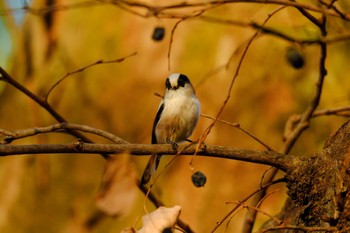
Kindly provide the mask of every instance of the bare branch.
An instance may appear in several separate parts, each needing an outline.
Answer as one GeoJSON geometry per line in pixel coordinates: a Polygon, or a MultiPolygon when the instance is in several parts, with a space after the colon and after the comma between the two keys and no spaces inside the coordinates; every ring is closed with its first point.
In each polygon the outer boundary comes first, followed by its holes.
{"type": "MultiPolygon", "coordinates": [[[[50,144],[28,145],[14,145],[8,144],[0,146],[0,156],[16,155],[23,154],[73,153],[97,154],[104,153],[108,153],[117,154],[126,152],[136,156],[149,155],[153,153],[157,153],[167,155],[172,155],[177,154],[177,151],[173,149],[171,145],[165,144],[157,144],[153,145],[145,144],[97,144],[85,143],[81,141],[77,141],[70,144],[50,144]]],[[[294,163],[291,157],[272,151],[258,151],[235,148],[224,146],[207,145],[205,149],[198,151],[198,155],[209,157],[223,158],[268,165],[273,166],[281,170],[285,171],[292,167],[294,163]]],[[[196,150],[196,146],[179,145],[178,150],[184,155],[193,155],[196,150]]]]}
{"type": "MultiPolygon", "coordinates": [[[[160,17],[176,17],[176,15],[168,12],[170,10],[175,10],[193,8],[198,8],[211,6],[216,5],[225,5],[239,3],[273,4],[282,6],[297,7],[314,12],[316,12],[331,16],[339,17],[345,20],[350,20],[350,15],[344,13],[340,14],[338,10],[321,8],[316,5],[305,3],[286,0],[227,0],[225,1],[219,0],[196,2],[183,2],[172,4],[165,5],[161,6],[152,5],[142,2],[122,0],[100,0],[94,1],[88,0],[84,2],[65,4],[56,4],[42,8],[36,8],[28,6],[24,6],[19,8],[15,8],[7,9],[0,11],[0,15],[6,15],[15,13],[21,11],[26,11],[32,14],[39,15],[54,11],[70,10],[75,9],[98,6],[102,4],[111,4],[119,7],[122,6],[124,11],[129,6],[129,11],[140,16],[145,17],[155,16],[160,17]],[[131,11],[130,8],[134,8],[143,9],[147,11],[145,14],[141,14],[135,11],[131,11]]],[[[182,16],[178,18],[182,18],[182,16]]]]}
{"type": "MultiPolygon", "coordinates": [[[[186,20],[191,19],[197,17],[201,15],[210,8],[206,8],[197,12],[197,11],[188,16],[182,18],[177,21],[173,27],[171,33],[167,57],[168,55],[168,70],[171,70],[170,59],[171,52],[173,40],[174,35],[176,30],[180,23],[184,22],[186,20]]],[[[213,8],[212,6],[211,8],[213,8]]]]}
{"type": "Polygon", "coordinates": [[[125,143],[129,143],[128,142],[108,132],[85,125],[74,124],[65,122],[64,122],[62,123],[61,123],[45,127],[39,127],[10,131],[0,129],[0,133],[6,135],[4,141],[0,143],[2,144],[6,144],[11,142],[17,139],[33,136],[39,134],[57,132],[67,132],[67,130],[76,130],[90,133],[98,135],[107,139],[117,144],[125,143]]]}
{"type": "Polygon", "coordinates": [[[172,69],[171,68],[171,60],[170,58],[171,52],[173,41],[173,39],[175,31],[180,23],[181,23],[188,18],[184,18],[179,20],[178,20],[173,27],[171,31],[170,40],[169,44],[167,58],[168,56],[168,70],[172,69]]]}
{"type": "Polygon", "coordinates": [[[85,2],[81,2],[63,5],[64,4],[55,4],[41,8],[33,8],[26,4],[22,7],[0,10],[0,15],[1,15],[5,16],[14,14],[20,12],[28,12],[31,14],[37,15],[41,15],[56,11],[59,11],[77,9],[91,7],[101,4],[94,1],[87,1],[85,2]]]}
{"type": "MultiPolygon", "coordinates": [[[[261,140],[246,130],[241,127],[239,123],[233,123],[219,119],[216,119],[219,122],[230,126],[236,128],[240,130],[256,141],[267,149],[273,151],[274,151],[273,148],[272,148],[265,143],[261,140]]],[[[212,117],[204,114],[201,114],[201,116],[212,120],[215,120],[215,118],[212,117]]]]}
{"type": "Polygon", "coordinates": [[[0,11],[0,15],[7,15],[19,12],[25,11],[35,15],[42,15],[50,12],[77,9],[87,7],[91,7],[98,6],[102,4],[110,4],[121,8],[121,9],[141,17],[152,17],[175,18],[183,18],[187,15],[170,12],[176,10],[198,9],[216,6],[218,6],[239,3],[243,3],[270,4],[299,8],[302,8],[309,11],[321,13],[327,16],[332,16],[341,18],[344,20],[350,20],[350,15],[342,12],[334,6],[330,7],[333,9],[319,7],[319,6],[311,4],[286,0],[252,0],[248,1],[244,0],[227,0],[225,1],[219,0],[196,2],[182,2],[173,4],[163,5],[164,6],[151,5],[144,2],[121,0],[88,0],[84,2],[65,4],[56,4],[42,8],[34,8],[29,6],[25,6],[18,8],[5,9],[0,11]],[[145,13],[141,13],[131,8],[145,10],[145,13]]]}
{"type": "MultiPolygon", "coordinates": [[[[21,92],[28,96],[31,99],[42,107],[47,111],[59,122],[66,124],[66,120],[53,109],[50,104],[40,98],[26,88],[15,80],[0,66],[0,80],[4,81],[10,84],[21,92]]],[[[82,140],[87,143],[92,142],[91,140],[80,133],[72,129],[68,129],[67,132],[77,138],[82,140]]],[[[101,131],[98,131],[99,135],[104,137],[109,138],[117,142],[120,141],[113,136],[112,136],[101,131]]],[[[158,199],[151,193],[147,197],[156,205],[160,203],[158,199]]],[[[95,130],[90,130],[85,127],[78,127],[71,125],[73,129],[74,128],[79,129],[79,130],[88,132],[89,130],[91,133],[95,130]]],[[[178,219],[178,224],[185,229],[187,229],[191,232],[189,227],[185,223],[178,219]]],[[[1,133],[7,136],[14,137],[13,133],[9,131],[5,130],[1,130],[0,134],[1,133]]],[[[109,159],[110,155],[106,153],[101,153],[101,156],[105,159],[109,159]]],[[[79,141],[73,145],[78,145],[82,142],[79,141]]],[[[144,192],[144,188],[139,188],[144,192]]],[[[5,147],[0,147],[3,148],[5,147]]]]}
{"type": "Polygon", "coordinates": [[[257,233],[261,233],[277,231],[286,230],[288,229],[293,230],[301,230],[305,232],[315,232],[319,231],[328,232],[337,232],[337,228],[335,227],[308,227],[289,225],[282,225],[280,226],[272,227],[258,231],[257,233]]]}
{"type": "Polygon", "coordinates": [[[327,72],[325,64],[327,53],[327,45],[324,43],[320,43],[320,48],[321,52],[319,66],[319,76],[318,80],[316,84],[316,89],[315,94],[309,106],[306,110],[301,116],[301,119],[296,127],[287,138],[283,146],[280,151],[283,153],[288,153],[296,141],[304,130],[309,126],[309,122],[319,104],[321,96],[323,85],[324,79],[327,74],[327,72]]]}
{"type": "MultiPolygon", "coordinates": [[[[239,202],[245,202],[249,200],[249,199],[263,190],[264,190],[272,185],[286,181],[282,178],[282,179],[275,180],[268,183],[256,190],[246,197],[239,202]]],[[[236,204],[236,206],[225,215],[216,225],[211,232],[212,233],[216,231],[233,213],[242,205],[236,204]]]]}
{"type": "MultiPolygon", "coordinates": [[[[348,118],[350,113],[350,106],[341,106],[343,107],[338,107],[329,109],[317,110],[312,114],[312,118],[324,116],[331,115],[339,116],[348,118]]],[[[301,120],[302,115],[299,115],[295,114],[291,116],[290,116],[285,125],[284,136],[284,141],[287,136],[291,134],[291,133],[295,128],[296,126],[301,120]]]]}
{"type": "Polygon", "coordinates": [[[181,18],[185,17],[168,11],[171,10],[175,10],[193,8],[197,9],[202,7],[206,7],[214,5],[225,5],[239,3],[244,3],[269,4],[273,4],[282,6],[297,7],[307,10],[320,13],[329,16],[341,17],[345,20],[350,20],[350,15],[344,13],[341,15],[335,10],[321,8],[315,5],[310,4],[306,3],[297,2],[286,0],[252,0],[248,1],[244,0],[225,0],[227,1],[218,0],[198,2],[183,2],[161,6],[156,6],[147,4],[143,2],[132,1],[122,0],[100,0],[100,2],[108,3],[118,5],[121,3],[131,8],[137,8],[147,10],[147,13],[143,14],[143,17],[148,17],[152,16],[168,18],[174,18],[176,17],[181,18]]]}
{"type": "MultiPolygon", "coordinates": [[[[14,79],[0,66],[0,73],[1,75],[0,80],[4,81],[8,83],[27,96],[31,99],[38,104],[48,112],[50,113],[52,117],[54,117],[59,123],[66,122],[68,121],[64,118],[52,108],[52,106],[42,99],[40,98],[25,87],[19,83],[14,79]]],[[[79,139],[83,140],[84,142],[91,143],[92,141],[80,133],[76,131],[72,130],[68,130],[69,133],[79,139]]],[[[110,158],[108,154],[101,154],[105,159],[106,159],[110,158]]]]}
{"type": "MultiPolygon", "coordinates": [[[[250,39],[241,56],[236,69],[230,83],[226,97],[214,120],[207,128],[203,133],[200,138],[197,147],[197,151],[199,148],[211,131],[211,130],[215,125],[217,121],[223,112],[226,105],[230,99],[231,97],[231,92],[234,84],[240,72],[241,67],[248,51],[252,43],[259,34],[258,30],[250,39]]],[[[271,15],[265,20],[264,25],[269,20],[272,15],[271,15]]],[[[193,163],[193,159],[196,157],[194,156],[190,164],[191,166],[193,163]]]]}
{"type": "Polygon", "coordinates": [[[337,0],[332,0],[328,3],[324,2],[323,0],[319,0],[320,3],[324,5],[328,8],[331,8],[332,9],[339,14],[339,15],[342,19],[346,20],[347,18],[346,14],[344,13],[340,10],[333,4],[335,4],[337,0]]]}
{"type": "Polygon", "coordinates": [[[260,213],[270,218],[279,224],[284,224],[282,223],[284,222],[279,219],[266,212],[261,209],[257,207],[247,205],[245,202],[236,201],[235,203],[249,210],[252,210],[260,213]]]}
{"type": "Polygon", "coordinates": [[[343,107],[338,107],[329,109],[319,110],[315,111],[313,115],[311,116],[314,117],[318,117],[328,115],[338,115],[340,113],[345,112],[349,112],[350,110],[350,106],[341,106],[343,107]]]}
{"type": "MultiPolygon", "coordinates": [[[[314,24],[319,27],[321,26],[321,22],[314,16],[308,12],[305,8],[300,7],[296,7],[297,10],[305,17],[314,24]]],[[[294,2],[295,2],[295,0],[291,0],[294,2]]]]}
{"type": "MultiPolygon", "coordinates": [[[[319,42],[320,48],[319,72],[319,76],[316,84],[316,88],[314,96],[311,101],[309,106],[304,112],[301,116],[300,120],[289,134],[285,136],[285,140],[282,146],[279,151],[284,154],[288,154],[298,139],[304,131],[308,128],[310,120],[319,104],[322,92],[324,79],[327,74],[326,65],[325,63],[327,55],[327,45],[324,41],[319,42]]],[[[326,25],[326,17],[324,14],[322,18],[319,25],[317,25],[323,37],[327,36],[326,25]]],[[[253,201],[252,206],[256,206],[265,195],[267,190],[264,190],[256,196],[253,201]]],[[[275,177],[278,171],[277,169],[273,169],[269,176],[266,178],[267,182],[272,181],[275,177]]],[[[251,225],[243,232],[250,232],[253,225],[251,225]]],[[[256,215],[256,212],[251,213],[256,215]]]]}
{"type": "Polygon", "coordinates": [[[93,63],[80,68],[74,71],[70,72],[69,72],[57,81],[49,90],[44,96],[44,100],[46,103],[50,94],[53,90],[55,88],[63,81],[70,76],[84,71],[87,69],[97,65],[115,63],[120,63],[124,61],[126,59],[137,54],[137,52],[135,52],[127,56],[120,58],[117,59],[104,61],[105,60],[99,60],[93,63]]]}
{"type": "Polygon", "coordinates": [[[224,19],[211,16],[203,15],[198,17],[198,19],[208,22],[215,23],[224,24],[241,27],[249,27],[259,31],[263,34],[271,35],[287,41],[299,44],[304,44],[308,45],[324,43],[327,44],[331,44],[343,41],[350,40],[350,32],[345,32],[341,34],[337,35],[323,37],[307,38],[296,38],[290,35],[284,33],[273,28],[267,27],[262,24],[259,24],[255,22],[247,22],[236,20],[224,19]]]}

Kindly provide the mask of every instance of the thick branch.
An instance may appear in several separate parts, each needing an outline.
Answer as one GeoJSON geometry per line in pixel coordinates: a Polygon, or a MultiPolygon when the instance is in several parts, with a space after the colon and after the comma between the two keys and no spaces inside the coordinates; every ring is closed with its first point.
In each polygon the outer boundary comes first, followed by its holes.
{"type": "MultiPolygon", "coordinates": [[[[24,154],[62,153],[85,153],[90,154],[111,153],[115,154],[127,152],[133,155],[149,155],[153,153],[157,153],[167,155],[173,155],[178,153],[173,150],[171,145],[162,144],[164,145],[138,144],[95,144],[85,143],[81,141],[77,141],[70,144],[50,144],[28,145],[11,145],[9,144],[0,146],[0,156],[24,154]]],[[[286,156],[283,154],[271,151],[258,151],[221,146],[209,145],[204,149],[200,150],[197,154],[202,156],[231,159],[273,166],[281,170],[285,171],[293,166],[293,160],[291,156],[286,156]]],[[[179,145],[178,150],[182,155],[193,155],[196,149],[196,145],[189,146],[183,145],[179,145]]]]}

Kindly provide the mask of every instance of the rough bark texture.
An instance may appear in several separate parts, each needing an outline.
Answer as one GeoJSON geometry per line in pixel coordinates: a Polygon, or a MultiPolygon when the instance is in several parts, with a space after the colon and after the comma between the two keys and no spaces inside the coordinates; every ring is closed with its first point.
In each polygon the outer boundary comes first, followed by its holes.
{"type": "MultiPolygon", "coordinates": [[[[337,232],[350,232],[350,181],[349,177],[350,169],[350,155],[349,151],[350,141],[350,123],[348,120],[336,133],[329,138],[321,152],[310,156],[303,156],[296,159],[292,167],[286,173],[288,192],[289,197],[282,211],[277,217],[282,220],[285,224],[303,227],[336,227],[337,232]]],[[[265,229],[276,226],[276,222],[269,221],[262,227],[265,229]]],[[[305,232],[304,230],[290,229],[282,229],[278,232],[305,232]]],[[[314,231],[317,232],[326,232],[324,231],[314,231]]]]}

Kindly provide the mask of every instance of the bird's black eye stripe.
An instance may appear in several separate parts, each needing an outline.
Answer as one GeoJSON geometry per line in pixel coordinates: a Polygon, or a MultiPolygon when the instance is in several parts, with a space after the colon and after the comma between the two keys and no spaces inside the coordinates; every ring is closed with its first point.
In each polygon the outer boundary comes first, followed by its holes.
{"type": "Polygon", "coordinates": [[[165,85],[168,90],[171,89],[171,86],[169,78],[167,78],[165,84],[165,85]]]}
{"type": "Polygon", "coordinates": [[[184,87],[186,83],[190,83],[190,82],[187,76],[182,74],[181,73],[178,79],[178,86],[180,86],[184,87]]]}

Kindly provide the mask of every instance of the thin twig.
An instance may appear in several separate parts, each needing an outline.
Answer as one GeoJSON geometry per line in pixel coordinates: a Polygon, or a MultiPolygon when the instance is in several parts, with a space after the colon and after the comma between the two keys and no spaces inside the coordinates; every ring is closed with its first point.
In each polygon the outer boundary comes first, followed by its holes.
{"type": "MultiPolygon", "coordinates": [[[[246,130],[241,127],[240,124],[235,122],[235,123],[230,122],[219,119],[216,120],[219,122],[225,124],[238,129],[242,131],[242,132],[246,134],[253,139],[266,148],[268,150],[273,151],[275,150],[261,140],[246,130]]],[[[215,120],[215,118],[205,114],[201,114],[201,116],[212,120],[215,120]]]]}
{"type": "Polygon", "coordinates": [[[319,77],[316,84],[316,89],[315,94],[309,106],[306,110],[301,116],[301,118],[298,124],[288,137],[283,146],[280,150],[283,153],[287,154],[293,146],[298,138],[299,138],[302,132],[309,126],[309,122],[319,104],[322,92],[323,85],[325,76],[327,75],[327,71],[325,65],[325,63],[327,55],[327,45],[324,43],[320,43],[320,50],[321,50],[319,66],[319,77]]]}
{"type": "Polygon", "coordinates": [[[106,60],[108,61],[100,60],[99,60],[90,64],[80,68],[74,71],[70,72],[69,72],[66,74],[55,83],[44,96],[44,101],[47,102],[50,94],[59,84],[67,78],[75,74],[85,71],[85,70],[97,65],[106,64],[116,63],[120,63],[124,61],[126,59],[137,54],[137,52],[135,52],[131,54],[124,57],[112,60],[106,60]]]}
{"type": "Polygon", "coordinates": [[[295,38],[294,36],[286,34],[285,33],[274,28],[268,27],[255,22],[246,22],[237,20],[225,19],[220,18],[206,15],[203,15],[197,18],[207,22],[237,26],[246,28],[249,27],[261,32],[263,34],[271,35],[290,42],[298,44],[313,45],[322,43],[331,44],[339,42],[346,41],[350,39],[350,32],[344,32],[338,35],[326,36],[320,36],[322,37],[317,36],[314,38],[295,38]]]}
{"type": "MultiPolygon", "coordinates": [[[[280,178],[282,179],[275,180],[267,184],[266,184],[250,194],[248,196],[241,200],[241,202],[245,202],[255,195],[256,194],[270,186],[278,183],[285,182],[285,180],[284,178],[280,178]]],[[[234,208],[229,211],[216,225],[211,232],[212,233],[216,231],[233,213],[241,206],[237,204],[234,208]]]]}
{"type": "MultiPolygon", "coordinates": [[[[211,6],[216,5],[221,5],[234,4],[244,2],[247,0],[228,0],[224,1],[220,0],[205,1],[199,2],[181,2],[162,6],[158,6],[147,4],[142,2],[122,0],[100,0],[100,2],[104,2],[108,4],[117,4],[121,2],[126,6],[128,6],[131,8],[135,8],[146,9],[148,13],[141,15],[144,17],[156,16],[157,17],[172,18],[176,17],[181,18],[186,17],[185,15],[181,15],[174,13],[169,10],[177,10],[181,9],[186,10],[190,8],[198,9],[198,8],[211,6]]],[[[250,3],[265,4],[273,4],[288,7],[286,6],[303,8],[310,11],[322,13],[322,14],[331,16],[340,17],[346,20],[350,20],[350,16],[347,14],[340,15],[339,13],[333,10],[327,9],[322,8],[311,4],[299,2],[295,2],[287,0],[251,0],[250,3]]]]}
{"type": "Polygon", "coordinates": [[[188,18],[183,18],[179,20],[178,20],[173,27],[171,31],[170,37],[170,41],[169,44],[167,57],[168,59],[168,69],[170,72],[171,68],[171,60],[170,58],[171,52],[173,41],[175,31],[179,24],[187,19],[188,18]]]}
{"type": "MultiPolygon", "coordinates": [[[[316,25],[317,27],[321,27],[321,22],[314,16],[305,9],[301,7],[295,7],[300,13],[310,21],[316,25]]],[[[294,2],[295,2],[295,0],[291,0],[294,2]]]]}
{"type": "Polygon", "coordinates": [[[176,22],[171,31],[170,40],[169,44],[167,58],[168,56],[168,69],[170,72],[171,68],[171,60],[170,58],[173,41],[174,35],[176,30],[180,23],[184,22],[186,20],[198,17],[204,13],[208,10],[214,7],[207,8],[209,7],[206,8],[201,10],[193,13],[191,15],[184,17],[181,18],[176,22]]]}
{"type": "MultiPolygon", "coordinates": [[[[319,117],[324,116],[331,115],[345,117],[349,117],[350,112],[350,106],[341,106],[343,107],[338,107],[329,109],[317,110],[312,114],[311,118],[319,117]]],[[[294,130],[298,123],[300,123],[302,116],[300,115],[294,114],[289,117],[285,125],[284,136],[284,142],[288,136],[294,130]]]]}
{"type": "Polygon", "coordinates": [[[11,142],[15,140],[40,134],[56,132],[67,132],[67,130],[77,130],[79,131],[91,133],[105,138],[117,144],[125,143],[129,143],[128,142],[106,131],[88,126],[86,125],[82,125],[64,122],[60,123],[49,126],[43,127],[38,127],[11,131],[0,129],[0,133],[6,135],[5,140],[2,142],[0,144],[6,144],[11,142]]]}
{"type": "MultiPolygon", "coordinates": [[[[253,41],[259,34],[258,30],[251,38],[248,42],[248,43],[244,50],[238,63],[237,67],[233,76],[230,83],[227,93],[227,95],[221,107],[215,117],[215,119],[206,129],[200,137],[199,141],[197,145],[197,150],[199,150],[199,149],[204,142],[207,137],[210,133],[212,129],[223,112],[224,109],[226,105],[231,97],[231,92],[236,79],[238,76],[245,57],[250,46],[253,41]]],[[[196,153],[192,159],[190,163],[191,167],[195,158],[196,153]]]]}
{"type": "Polygon", "coordinates": [[[21,12],[29,12],[30,14],[37,15],[43,15],[52,12],[59,11],[63,11],[77,9],[91,7],[97,6],[96,2],[92,0],[93,1],[89,1],[74,3],[63,5],[65,4],[58,4],[46,5],[46,6],[42,8],[38,8],[30,7],[30,6],[26,4],[22,7],[11,8],[7,9],[0,10],[0,15],[5,16],[15,14],[21,12]]]}
{"type": "Polygon", "coordinates": [[[333,4],[335,4],[337,0],[332,0],[328,3],[324,2],[323,0],[319,0],[320,3],[324,5],[328,8],[330,8],[334,10],[334,11],[338,13],[338,14],[342,19],[346,20],[347,18],[346,14],[340,10],[333,4]]]}
{"type": "Polygon", "coordinates": [[[344,106],[340,107],[332,108],[330,109],[318,110],[313,113],[312,117],[318,117],[328,115],[337,115],[339,113],[345,112],[349,112],[350,110],[350,106],[344,106]]]}
{"type": "MultiPolygon", "coordinates": [[[[256,207],[252,207],[255,208],[259,210],[262,210],[259,208],[263,201],[269,196],[277,191],[277,190],[274,191],[264,196],[264,198],[260,200],[260,201],[256,207]]],[[[232,214],[229,220],[228,220],[226,224],[226,228],[228,228],[228,226],[230,223],[230,222],[234,216],[236,214],[232,214]]],[[[249,224],[250,221],[254,221],[254,219],[247,219],[246,217],[245,222],[245,223],[249,224]]],[[[249,209],[247,210],[249,211],[258,212],[260,211],[257,211],[253,210],[241,205],[240,207],[245,208],[249,209]]],[[[280,222],[280,220],[276,221],[279,222],[280,222]]],[[[252,215],[248,215],[248,217],[250,216],[252,215]]],[[[238,213],[238,209],[237,212],[235,213],[238,213]]],[[[272,219],[274,218],[273,216],[272,219]]]]}
{"type": "Polygon", "coordinates": [[[283,224],[283,221],[275,217],[268,213],[257,207],[252,206],[248,205],[244,202],[236,201],[237,202],[233,202],[235,203],[242,206],[243,207],[249,210],[254,210],[252,211],[258,212],[270,218],[276,222],[278,224],[283,224]]]}
{"type": "MultiPolygon", "coordinates": [[[[257,213],[256,211],[248,211],[245,218],[246,219],[244,225],[243,223],[243,227],[242,231],[243,233],[247,232],[251,232],[253,228],[255,221],[257,213]]],[[[264,21],[261,26],[264,27],[272,17],[280,11],[284,9],[286,7],[279,7],[274,11],[269,14],[264,21]]],[[[265,189],[262,189],[261,191],[253,201],[253,206],[257,206],[260,201],[262,198],[266,194],[265,189]],[[255,201],[255,200],[259,200],[259,201],[255,201]]],[[[252,37],[250,41],[250,43],[259,35],[259,31],[257,31],[252,37]]],[[[273,179],[269,179],[268,182],[272,182],[273,179]]],[[[262,185],[260,185],[260,188],[262,188],[262,185]]]]}
{"type": "MultiPolygon", "coordinates": [[[[308,128],[310,120],[319,104],[322,92],[323,85],[325,77],[327,74],[326,66],[325,63],[327,55],[327,43],[319,41],[320,49],[319,72],[319,76],[316,84],[316,88],[314,96],[311,101],[309,106],[304,112],[301,116],[300,120],[289,134],[285,136],[285,140],[282,146],[279,151],[285,154],[289,154],[290,151],[303,132],[308,128]]],[[[326,17],[324,14],[321,21],[320,19],[320,24],[316,26],[318,26],[321,33],[323,37],[327,36],[326,25],[326,17]]],[[[251,205],[255,207],[266,194],[266,190],[262,190],[258,195],[254,197],[251,205]]],[[[255,215],[255,216],[250,216],[250,218],[254,217],[252,222],[247,226],[244,232],[246,233],[251,232],[255,221],[256,215],[256,212],[250,214],[255,215]]],[[[271,173],[266,177],[266,182],[272,181],[278,173],[278,169],[273,169],[271,173]]]]}

